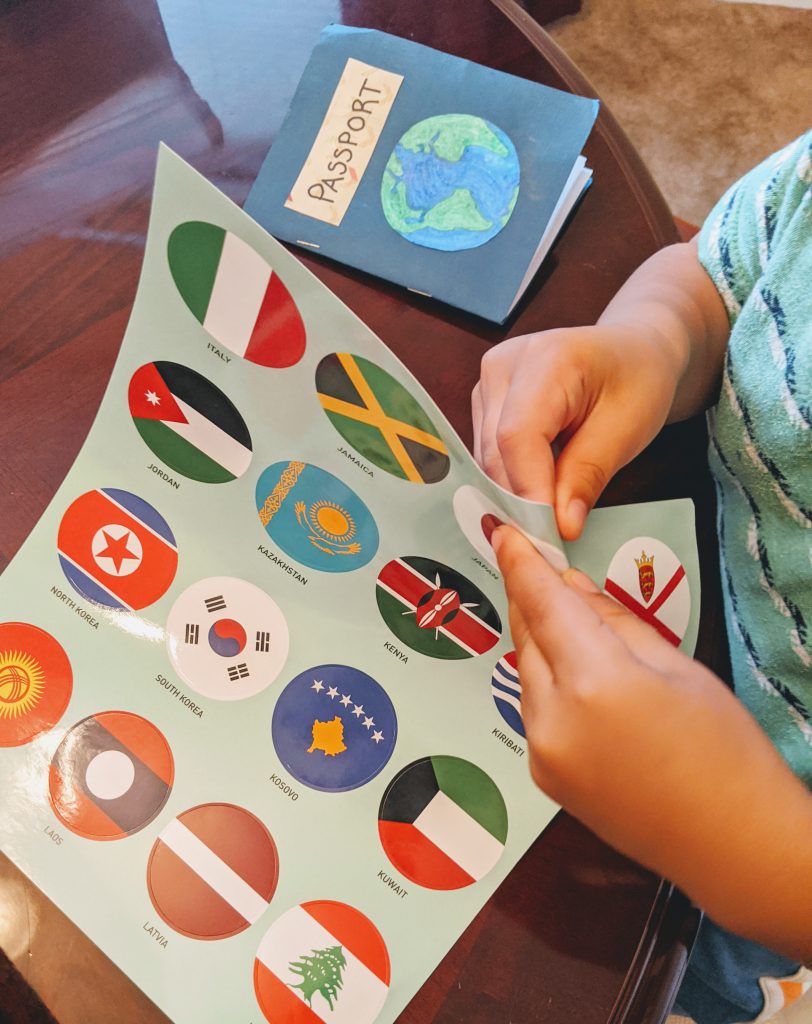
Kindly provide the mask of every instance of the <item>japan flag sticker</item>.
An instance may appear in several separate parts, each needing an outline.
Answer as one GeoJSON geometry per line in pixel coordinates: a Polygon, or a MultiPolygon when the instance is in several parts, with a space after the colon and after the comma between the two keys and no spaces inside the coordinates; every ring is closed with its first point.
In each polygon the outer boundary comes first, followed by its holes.
{"type": "Polygon", "coordinates": [[[684,567],[671,549],[662,542],[650,537],[637,537],[625,543],[612,558],[605,578],[604,591],[640,618],[651,625],[674,646],[679,646],[688,627],[691,607],[690,588],[684,567]]]}

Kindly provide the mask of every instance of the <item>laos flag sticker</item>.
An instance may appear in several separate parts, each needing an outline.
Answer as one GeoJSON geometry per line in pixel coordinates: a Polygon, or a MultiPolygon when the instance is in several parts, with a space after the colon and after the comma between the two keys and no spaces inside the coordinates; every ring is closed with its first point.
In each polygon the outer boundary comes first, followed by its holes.
{"type": "Polygon", "coordinates": [[[613,557],[608,568],[603,590],[640,618],[651,625],[667,640],[675,646],[679,646],[689,624],[691,605],[690,588],[684,568],[672,550],[662,542],[650,537],[637,537],[625,543],[613,557]]]}

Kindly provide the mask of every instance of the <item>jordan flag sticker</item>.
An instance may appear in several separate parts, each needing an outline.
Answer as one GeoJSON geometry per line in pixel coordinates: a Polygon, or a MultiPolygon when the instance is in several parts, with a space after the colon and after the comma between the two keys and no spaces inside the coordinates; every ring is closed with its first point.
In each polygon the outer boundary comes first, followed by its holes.
{"type": "Polygon", "coordinates": [[[507,838],[508,824],[506,806],[499,790],[487,774],[472,763],[456,757],[440,755],[418,760],[401,770],[386,789],[379,810],[379,833],[385,852],[397,870],[416,884],[436,890],[451,890],[461,888],[480,880],[495,866],[501,855],[507,838]]]}
{"type": "Polygon", "coordinates": [[[516,655],[515,651],[511,651],[498,660],[493,672],[491,682],[491,691],[498,711],[507,724],[522,737],[526,736],[522,720],[520,700],[521,694],[521,685],[518,673],[516,655]]]}
{"type": "Polygon", "coordinates": [[[117,840],[136,833],[154,820],[168,799],[174,776],[174,764],[171,751],[162,733],[150,722],[130,712],[108,711],[90,716],[71,728],[58,747],[50,766],[49,789],[53,810],[66,827],[82,837],[95,840],[117,840]]]}
{"type": "Polygon", "coordinates": [[[435,483],[445,478],[451,466],[446,446],[432,422],[417,402],[395,378],[375,364],[361,357],[345,353],[334,353],[323,358],[316,370],[316,387],[319,400],[332,424],[345,440],[363,457],[394,476],[419,484],[435,483]]]}
{"type": "Polygon", "coordinates": [[[185,682],[198,693],[217,700],[239,700],[256,695],[272,683],[284,665],[288,655],[289,639],[287,623],[280,609],[270,596],[252,583],[233,577],[213,577],[196,582],[177,598],[168,617],[166,631],[168,653],[173,666],[185,682]]]}
{"type": "Polygon", "coordinates": [[[145,365],[135,372],[130,382],[128,394],[129,409],[140,436],[159,459],[172,469],[191,479],[207,483],[224,483],[241,476],[249,466],[252,454],[251,439],[244,420],[226,395],[197,372],[176,363],[157,361],[145,365]]]}
{"type": "Polygon", "coordinates": [[[397,733],[397,720],[392,702],[378,682],[358,669],[339,664],[325,664],[306,670],[289,683],[277,701],[272,718],[272,738],[278,757],[287,770],[302,783],[317,790],[339,792],[354,789],[372,780],[387,763],[393,751],[397,733]]]}
{"type": "Polygon", "coordinates": [[[277,885],[279,865],[276,845],[270,833],[260,820],[244,808],[224,803],[211,803],[194,807],[180,814],[165,827],[154,844],[148,861],[147,880],[150,897],[157,913],[174,930],[191,938],[213,940],[236,935],[255,923],[268,907],[277,885]]]}
{"type": "Polygon", "coordinates": [[[180,295],[191,312],[213,339],[224,347],[249,361],[266,367],[281,368],[292,366],[300,360],[305,350],[306,338],[303,320],[290,293],[278,275],[255,250],[235,234],[211,223],[194,221],[183,223],[173,230],[168,243],[168,261],[171,274],[180,295]]]}
{"type": "Polygon", "coordinates": [[[312,901],[293,907],[276,920],[263,937],[254,964],[254,987],[257,1000],[268,1024],[372,1024],[384,1005],[390,985],[390,961],[383,938],[369,919],[353,907],[336,901],[312,901]]]}
{"type": "Polygon", "coordinates": [[[606,576],[603,590],[640,618],[651,625],[667,640],[675,646],[680,646],[690,620],[690,588],[684,568],[670,548],[660,541],[649,537],[637,537],[625,543],[612,558],[606,576]]]}
{"type": "Polygon", "coordinates": [[[376,597],[380,613],[393,633],[407,645],[418,652],[441,659],[460,659],[480,655],[491,649],[499,640],[502,628],[500,618],[488,598],[472,583],[460,574],[439,562],[417,556],[404,556],[388,562],[377,577],[376,597]]]}
{"type": "Polygon", "coordinates": [[[63,516],[58,533],[57,544],[60,563],[69,583],[85,598],[96,604],[116,609],[139,610],[157,601],[171,585],[177,568],[178,556],[175,539],[167,523],[155,509],[141,498],[127,491],[111,488],[104,488],[84,493],[72,503],[63,516]]]}
{"type": "Polygon", "coordinates": [[[70,662],[61,645],[49,634],[38,627],[25,623],[7,622],[0,624],[0,747],[11,747],[25,744],[57,723],[66,709],[72,693],[73,674],[70,662]]]}

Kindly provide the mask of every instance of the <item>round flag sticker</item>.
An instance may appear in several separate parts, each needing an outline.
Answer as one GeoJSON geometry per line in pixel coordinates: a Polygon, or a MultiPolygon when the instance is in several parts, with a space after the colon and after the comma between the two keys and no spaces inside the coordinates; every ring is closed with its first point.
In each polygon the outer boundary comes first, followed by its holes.
{"type": "Polygon", "coordinates": [[[130,712],[108,711],[90,716],[71,728],[62,740],[51,762],[49,784],[51,804],[58,818],[73,832],[85,838],[96,840],[117,840],[136,833],[154,820],[168,799],[174,776],[174,764],[171,751],[162,733],[150,722],[130,712]]]}
{"type": "Polygon", "coordinates": [[[383,369],[363,357],[346,353],[334,353],[324,357],[317,366],[315,382],[319,400],[335,429],[361,456],[392,475],[419,484],[435,483],[445,478],[451,468],[448,450],[432,422],[417,402],[399,382],[383,369]]]}
{"type": "Polygon", "coordinates": [[[304,324],[298,309],[286,286],[262,256],[235,234],[209,222],[191,221],[180,224],[173,230],[168,243],[168,263],[173,280],[185,304],[211,337],[222,346],[249,361],[266,367],[281,368],[292,366],[300,360],[305,350],[306,338],[304,324]]]}
{"type": "Polygon", "coordinates": [[[441,659],[460,659],[480,655],[491,649],[500,640],[502,625],[497,612],[486,596],[470,581],[454,570],[438,562],[420,556],[403,556],[386,564],[377,578],[376,597],[381,615],[394,634],[407,645],[418,652],[441,659]]]}
{"type": "Polygon", "coordinates": [[[186,683],[199,694],[218,700],[239,700],[256,695],[273,682],[287,659],[289,643],[288,627],[282,612],[272,598],[254,584],[233,577],[214,577],[201,580],[186,589],[176,600],[169,614],[166,629],[168,653],[173,666],[186,683]]]}
{"type": "Polygon", "coordinates": [[[73,675],[70,662],[61,645],[49,634],[40,628],[26,623],[7,622],[0,624],[0,747],[12,747],[24,744],[53,727],[63,715],[71,696],[73,675]]]}
{"type": "Polygon", "coordinates": [[[272,925],[263,937],[254,964],[254,986],[257,1000],[266,1020],[272,1024],[316,1024],[320,1022],[342,1024],[372,1024],[386,1001],[390,983],[390,962],[385,944],[378,930],[365,915],[349,905],[335,901],[311,901],[291,908],[272,925]]]}
{"type": "Polygon", "coordinates": [[[59,559],[66,577],[76,591],[93,603],[115,609],[139,610],[157,601],[171,585],[177,568],[178,556],[175,538],[163,517],[143,499],[127,491],[111,488],[103,488],[84,493],[69,506],[60,523],[57,541],[59,559]]]}
{"type": "Polygon", "coordinates": [[[363,501],[342,481],[319,467],[298,460],[274,463],[260,475],[256,488],[256,504],[260,521],[274,543],[297,561],[314,569],[331,572],[351,571],[367,564],[377,551],[379,536],[375,521],[363,501]]]}
{"type": "Polygon", "coordinates": [[[640,618],[651,625],[674,646],[678,646],[685,634],[690,618],[690,588],[684,568],[672,550],[662,542],[650,537],[637,537],[625,543],[612,558],[605,579],[604,590],[640,618]]]}
{"type": "Polygon", "coordinates": [[[461,888],[480,880],[495,866],[503,851],[508,831],[507,809],[500,792],[488,775],[472,763],[453,756],[439,755],[418,760],[401,770],[386,789],[379,810],[379,833],[385,852],[397,870],[416,884],[436,890],[451,890],[461,888]]]}
{"type": "Polygon", "coordinates": [[[343,665],[325,664],[306,670],[289,683],[277,701],[272,718],[272,738],[278,757],[289,772],[302,783],[317,790],[339,792],[354,789],[372,780],[387,763],[393,751],[397,733],[397,720],[392,702],[380,684],[360,670],[343,665]]]}
{"type": "Polygon", "coordinates": [[[499,659],[494,669],[491,680],[491,690],[498,711],[507,724],[522,737],[526,736],[521,715],[521,685],[518,673],[516,651],[511,651],[499,659]]]}
{"type": "Polygon", "coordinates": [[[129,409],[140,436],[159,459],[172,469],[189,478],[206,483],[224,483],[241,476],[248,467],[252,454],[251,439],[244,420],[226,395],[197,372],[174,362],[157,361],[145,365],[136,371],[130,382],[128,394],[129,409]]]}
{"type": "Polygon", "coordinates": [[[147,880],[150,897],[157,913],[175,931],[192,938],[210,940],[225,938],[240,933],[258,920],[271,901],[278,881],[278,855],[274,840],[263,823],[245,808],[225,803],[211,803],[194,807],[180,814],[165,827],[154,844],[148,861],[147,880]]]}

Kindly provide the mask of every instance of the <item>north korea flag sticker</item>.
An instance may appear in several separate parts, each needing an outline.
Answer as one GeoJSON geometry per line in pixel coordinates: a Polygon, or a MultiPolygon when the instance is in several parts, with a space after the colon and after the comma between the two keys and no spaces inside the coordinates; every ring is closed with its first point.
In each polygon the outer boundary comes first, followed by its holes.
{"type": "Polygon", "coordinates": [[[172,929],[188,937],[205,940],[221,939],[238,934],[257,921],[267,908],[276,889],[279,867],[276,844],[267,828],[256,816],[242,807],[225,803],[210,803],[193,807],[174,818],[161,832],[151,851],[147,871],[148,890],[155,910],[172,929]]]}
{"type": "Polygon", "coordinates": [[[53,810],[66,827],[82,837],[95,840],[116,840],[134,834],[154,820],[168,799],[174,776],[174,763],[170,748],[162,733],[150,722],[130,712],[110,711],[98,713],[83,720],[69,730],[58,747],[50,765],[49,790],[53,810]]]}
{"type": "Polygon", "coordinates": [[[323,900],[303,903],[288,910],[268,930],[262,940],[254,964],[254,985],[257,1001],[267,1021],[274,1024],[371,1024],[379,1014],[388,994],[391,975],[388,951],[379,931],[366,916],[352,906],[335,901],[323,900]]]}
{"type": "Polygon", "coordinates": [[[73,672],[68,657],[59,643],[49,634],[40,628],[26,623],[7,622],[0,624],[0,747],[12,747],[27,743],[56,724],[66,709],[72,693],[73,672]]]}
{"type": "Polygon", "coordinates": [[[650,537],[637,537],[625,543],[612,558],[605,579],[604,590],[633,613],[653,627],[674,646],[679,646],[688,627],[691,607],[690,588],[685,570],[672,550],[662,542],[650,537]]]}

